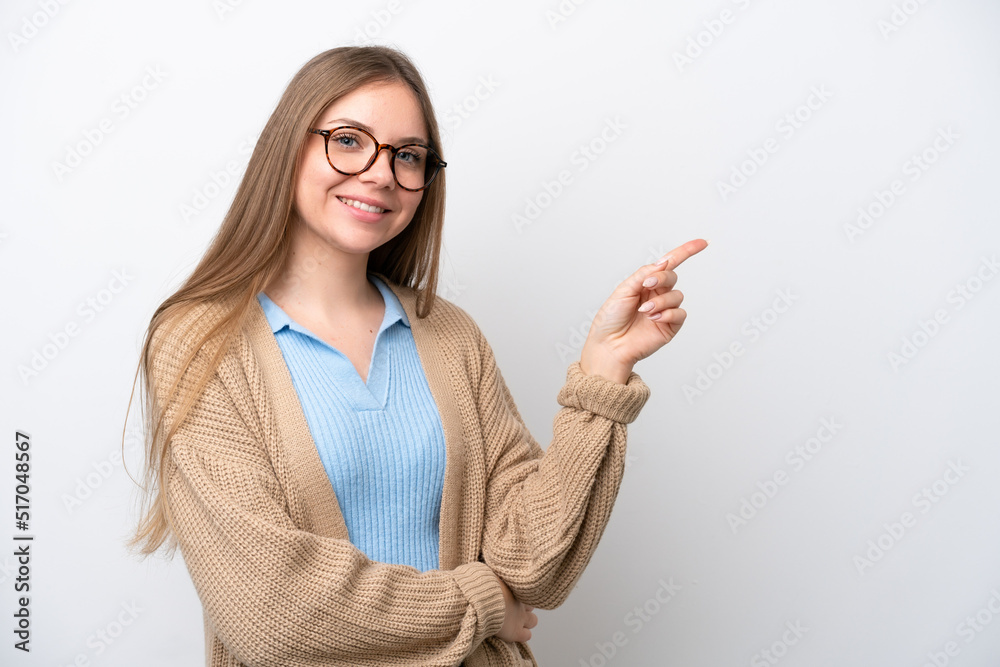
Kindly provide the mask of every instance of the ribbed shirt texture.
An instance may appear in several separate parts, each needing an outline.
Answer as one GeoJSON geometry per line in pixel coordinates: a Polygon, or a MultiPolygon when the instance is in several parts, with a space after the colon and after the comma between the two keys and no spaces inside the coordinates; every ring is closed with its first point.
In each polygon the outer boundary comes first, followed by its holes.
{"type": "Polygon", "coordinates": [[[263,292],[257,295],[290,372],[293,383],[322,462],[336,494],[352,542],[373,561],[408,564],[421,571],[438,569],[439,521],[446,455],[443,428],[411,333],[409,321],[395,294],[377,277],[368,274],[385,302],[385,314],[376,338],[365,383],[347,356],[295,321],[263,292]]]}
{"type": "MultiPolygon", "coordinates": [[[[594,553],[609,519],[625,470],[627,429],[650,397],[650,389],[634,371],[624,385],[583,373],[578,360],[570,364],[558,395],[552,440],[544,451],[526,428],[482,331],[464,310],[440,296],[425,318],[417,318],[417,291],[375,274],[396,296],[404,312],[444,434],[445,466],[440,508],[438,568],[421,571],[412,565],[374,560],[352,542],[347,516],[326,468],[274,330],[256,298],[205,385],[194,385],[218,349],[219,339],[196,343],[237,305],[229,300],[201,304],[153,331],[150,349],[151,420],[163,416],[165,433],[176,426],[166,446],[161,490],[175,540],[203,607],[207,667],[353,667],[408,666],[520,667],[538,666],[529,644],[498,639],[506,615],[501,579],[519,601],[540,609],[555,609],[568,598],[594,553]],[[177,380],[181,391],[198,387],[197,401],[178,425],[179,393],[167,391],[177,380]]],[[[383,375],[388,400],[396,370],[388,339],[402,332],[397,321],[380,332],[379,355],[388,352],[392,371],[383,375]]],[[[560,664],[575,663],[588,647],[569,648],[560,664]]]]}

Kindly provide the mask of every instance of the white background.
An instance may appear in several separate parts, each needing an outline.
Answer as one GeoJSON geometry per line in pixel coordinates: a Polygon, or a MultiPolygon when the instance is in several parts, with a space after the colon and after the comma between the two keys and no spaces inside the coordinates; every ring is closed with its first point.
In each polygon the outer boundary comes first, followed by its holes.
{"type": "MultiPolygon", "coordinates": [[[[707,238],[711,245],[677,270],[689,317],[677,339],[635,367],[653,393],[629,434],[630,461],[610,524],[577,589],[558,610],[542,611],[531,645],[541,665],[924,665],[931,658],[963,667],[996,665],[1000,650],[1000,568],[1000,456],[997,445],[1000,302],[997,161],[1000,150],[1000,7],[986,0],[793,2],[789,1],[609,2],[505,2],[215,2],[14,2],[0,8],[0,131],[3,135],[0,261],[5,281],[0,478],[0,606],[3,665],[195,666],[203,662],[202,608],[181,560],[135,560],[122,547],[134,519],[135,486],[116,459],[143,332],[156,306],[181,283],[214,234],[236,187],[218,174],[233,160],[239,167],[291,76],[314,54],[364,39],[397,46],[414,59],[429,85],[445,137],[449,192],[440,294],[465,308],[483,328],[533,435],[547,447],[558,393],[595,311],[624,276],[691,238],[707,238]],[[32,653],[13,650],[14,433],[31,434],[32,653]],[[569,182],[552,198],[546,188],[564,169],[569,182]],[[71,152],[85,153],[68,172],[60,170],[71,152]],[[874,212],[870,222],[856,228],[859,208],[874,212]],[[89,299],[104,299],[100,313],[80,306],[89,299]],[[793,452],[812,445],[808,462],[793,452]]],[[[124,441],[129,473],[138,478],[142,460],[134,415],[124,441]]]]}

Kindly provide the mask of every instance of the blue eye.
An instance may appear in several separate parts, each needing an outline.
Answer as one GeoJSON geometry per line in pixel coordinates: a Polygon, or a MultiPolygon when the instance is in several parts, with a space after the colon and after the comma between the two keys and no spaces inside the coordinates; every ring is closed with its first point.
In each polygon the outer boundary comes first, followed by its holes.
{"type": "Polygon", "coordinates": [[[401,150],[396,155],[397,163],[409,167],[418,168],[423,166],[425,158],[424,155],[414,150],[401,150]]]}
{"type": "Polygon", "coordinates": [[[331,138],[337,143],[338,146],[345,148],[352,148],[357,146],[358,142],[358,138],[354,135],[346,133],[341,133],[331,138]]]}

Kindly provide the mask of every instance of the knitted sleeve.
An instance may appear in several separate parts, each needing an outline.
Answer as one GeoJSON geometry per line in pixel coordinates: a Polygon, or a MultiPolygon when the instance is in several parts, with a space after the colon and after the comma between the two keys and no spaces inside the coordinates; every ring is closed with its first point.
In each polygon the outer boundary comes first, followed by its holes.
{"type": "Polygon", "coordinates": [[[650,389],[634,371],[624,385],[602,377],[583,374],[578,360],[569,366],[566,381],[556,397],[562,407],[554,419],[553,440],[544,452],[528,431],[497,366],[491,347],[479,332],[481,369],[478,399],[482,428],[490,458],[482,554],[486,562],[521,602],[543,609],[553,609],[563,603],[592,557],[605,528],[618,492],[625,466],[627,424],[635,420],[650,395],[650,389]]]}
{"type": "Polygon", "coordinates": [[[482,562],[466,563],[451,571],[433,570],[422,573],[412,566],[374,562],[348,541],[299,530],[288,513],[287,500],[265,444],[274,432],[267,415],[260,416],[245,385],[247,349],[240,354],[228,354],[169,444],[164,493],[174,533],[208,621],[228,650],[246,667],[296,666],[457,665],[486,638],[501,630],[505,613],[503,593],[490,568],[482,562]]]}

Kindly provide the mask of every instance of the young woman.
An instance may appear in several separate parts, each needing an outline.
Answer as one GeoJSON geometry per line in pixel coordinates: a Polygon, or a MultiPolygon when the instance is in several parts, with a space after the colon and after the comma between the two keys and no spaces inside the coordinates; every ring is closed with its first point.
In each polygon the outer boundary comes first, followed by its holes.
{"type": "Polygon", "coordinates": [[[527,431],[481,330],[464,310],[435,294],[445,198],[445,168],[435,115],[419,72],[402,53],[383,47],[347,47],[321,53],[296,73],[265,127],[220,230],[188,281],[156,310],[146,334],[141,357],[148,443],[143,517],[130,544],[151,555],[165,542],[179,547],[204,609],[206,665],[296,666],[367,665],[537,665],[527,644],[537,620],[533,608],[553,609],[566,599],[594,552],[613,507],[624,468],[627,424],[635,419],[651,392],[631,367],[671,340],[685,319],[673,269],[707,245],[702,239],[685,243],[655,265],[642,266],[615,290],[595,319],[579,360],[569,366],[550,445],[545,452],[527,431]]]}

